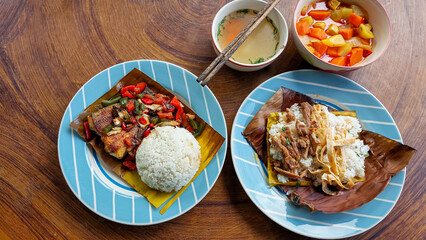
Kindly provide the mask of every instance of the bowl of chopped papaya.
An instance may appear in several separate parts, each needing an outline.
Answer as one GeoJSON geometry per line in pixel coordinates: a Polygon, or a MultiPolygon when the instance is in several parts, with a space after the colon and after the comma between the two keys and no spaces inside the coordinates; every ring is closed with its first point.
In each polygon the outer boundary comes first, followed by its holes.
{"type": "Polygon", "coordinates": [[[375,61],[384,53],[388,46],[390,41],[390,32],[391,28],[389,18],[383,6],[376,0],[299,0],[295,10],[292,30],[295,43],[298,50],[304,59],[314,66],[326,71],[336,72],[351,71],[367,65],[375,61]]]}

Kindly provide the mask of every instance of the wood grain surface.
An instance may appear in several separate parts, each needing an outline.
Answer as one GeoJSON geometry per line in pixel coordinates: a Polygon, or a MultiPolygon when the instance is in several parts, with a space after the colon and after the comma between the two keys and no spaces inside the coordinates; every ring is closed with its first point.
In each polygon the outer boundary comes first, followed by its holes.
{"type": "MultiPolygon", "coordinates": [[[[124,61],[140,59],[158,59],[179,65],[199,76],[216,56],[210,41],[211,23],[216,12],[229,1],[195,0],[176,1],[166,0],[125,0],[121,1],[105,0],[72,1],[62,0],[29,1],[19,0],[1,0],[0,5],[0,188],[0,239],[208,239],[212,238],[307,239],[278,225],[263,214],[246,195],[235,173],[229,151],[220,177],[208,195],[194,208],[180,217],[165,223],[143,227],[127,226],[103,219],[82,204],[74,195],[64,179],[58,159],[57,140],[60,121],[71,98],[86,81],[105,68],[124,61]]],[[[405,143],[419,150],[408,166],[406,181],[401,195],[395,207],[385,219],[376,226],[352,239],[422,239],[426,236],[425,193],[425,161],[426,115],[422,105],[426,100],[426,67],[425,1],[405,0],[379,0],[387,10],[392,24],[392,39],[387,52],[376,62],[357,71],[343,74],[368,89],[384,104],[395,120],[405,143]]],[[[277,74],[295,69],[313,68],[298,55],[291,35],[286,49],[276,62],[265,69],[251,73],[237,72],[224,66],[208,84],[223,108],[229,133],[236,113],[243,100],[258,84],[277,74]]],[[[277,6],[290,25],[297,0],[287,0],[277,6]]]]}

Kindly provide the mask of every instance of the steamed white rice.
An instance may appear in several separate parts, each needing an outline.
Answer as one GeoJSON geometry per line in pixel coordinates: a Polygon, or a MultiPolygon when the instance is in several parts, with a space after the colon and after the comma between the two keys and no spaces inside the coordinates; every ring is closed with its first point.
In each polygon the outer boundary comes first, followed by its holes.
{"type": "MultiPolygon", "coordinates": [[[[369,149],[368,145],[365,145],[362,140],[356,139],[354,143],[343,146],[344,157],[346,166],[343,178],[345,180],[356,177],[360,178],[364,178],[365,174],[364,167],[364,161],[368,154],[369,149]]],[[[333,135],[341,135],[343,131],[347,131],[347,136],[356,138],[362,130],[361,126],[357,118],[346,116],[337,116],[329,112],[324,105],[322,109],[326,110],[328,122],[328,127],[331,128],[333,135]]],[[[280,118],[277,124],[272,125],[269,131],[270,136],[273,136],[279,137],[283,127],[290,128],[293,136],[297,136],[297,130],[295,126],[295,120],[287,123],[284,116],[287,113],[280,113],[280,118]]],[[[313,158],[309,156],[306,158],[301,158],[299,161],[303,169],[315,170],[316,166],[314,164],[313,158]]],[[[306,123],[298,104],[293,104],[290,109],[294,111],[295,119],[301,122],[306,123]]],[[[273,159],[282,160],[283,158],[281,151],[272,144],[270,144],[270,153],[273,159]]],[[[283,183],[288,182],[288,178],[280,174],[277,174],[278,180],[283,183]]],[[[320,175],[310,176],[316,178],[313,185],[319,185],[321,182],[320,175]]],[[[324,161],[328,163],[328,158],[325,154],[324,161]]],[[[269,139],[271,142],[271,137],[269,139]]]]}
{"type": "Polygon", "coordinates": [[[143,140],[137,151],[136,158],[137,169],[142,181],[152,188],[165,192],[178,191],[190,181],[197,171],[200,165],[201,156],[200,147],[194,136],[185,129],[167,126],[156,128],[143,140]]]}

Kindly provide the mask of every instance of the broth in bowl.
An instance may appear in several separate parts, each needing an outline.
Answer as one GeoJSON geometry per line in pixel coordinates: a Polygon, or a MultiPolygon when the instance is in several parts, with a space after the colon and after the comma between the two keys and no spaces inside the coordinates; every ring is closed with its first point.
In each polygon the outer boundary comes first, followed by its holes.
{"type": "MultiPolygon", "coordinates": [[[[266,17],[230,58],[240,63],[251,64],[257,64],[266,61],[274,56],[278,49],[280,37],[279,33],[272,20],[268,17],[266,17]]],[[[223,18],[218,27],[217,36],[216,35],[218,43],[221,50],[225,49],[232,41],[248,24],[256,15],[259,12],[251,9],[241,9],[233,12],[223,18]]]]}

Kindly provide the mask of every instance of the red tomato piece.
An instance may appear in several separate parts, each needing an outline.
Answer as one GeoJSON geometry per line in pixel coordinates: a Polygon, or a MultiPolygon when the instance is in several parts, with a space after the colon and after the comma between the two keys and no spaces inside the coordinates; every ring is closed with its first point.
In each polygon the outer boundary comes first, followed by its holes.
{"type": "Polygon", "coordinates": [[[132,171],[136,170],[136,166],[135,162],[129,161],[124,161],[123,164],[125,166],[128,168],[132,171]]]}
{"type": "Polygon", "coordinates": [[[149,105],[153,104],[155,102],[151,99],[149,99],[144,97],[144,98],[141,99],[144,104],[149,105]]]}
{"type": "Polygon", "coordinates": [[[134,102],[133,101],[129,101],[126,106],[126,109],[129,111],[127,112],[131,112],[135,109],[134,102]]]}
{"type": "Polygon", "coordinates": [[[138,83],[134,89],[134,91],[133,89],[134,93],[137,93],[135,94],[143,92],[146,86],[146,83],[142,82],[143,83],[138,83]]]}
{"type": "Polygon", "coordinates": [[[150,133],[151,129],[149,128],[147,128],[143,133],[142,135],[144,138],[148,136],[150,133]]]}
{"type": "Polygon", "coordinates": [[[136,96],[134,95],[128,91],[127,91],[123,93],[122,96],[123,97],[133,98],[136,96]]]}
{"type": "Polygon", "coordinates": [[[161,119],[170,119],[170,120],[174,119],[173,113],[171,112],[159,112],[157,113],[158,115],[161,119]]]}

